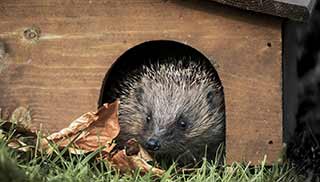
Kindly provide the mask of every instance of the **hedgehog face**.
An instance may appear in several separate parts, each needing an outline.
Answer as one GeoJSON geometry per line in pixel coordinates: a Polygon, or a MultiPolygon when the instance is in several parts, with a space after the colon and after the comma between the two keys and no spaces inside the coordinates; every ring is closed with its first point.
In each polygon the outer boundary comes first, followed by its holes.
{"type": "Polygon", "coordinates": [[[170,155],[174,158],[186,152],[198,156],[200,150],[204,150],[206,145],[215,146],[221,143],[224,138],[224,105],[222,88],[216,81],[212,75],[196,65],[191,64],[186,68],[182,68],[172,64],[164,65],[159,64],[152,67],[144,67],[142,73],[135,78],[124,84],[126,87],[125,92],[121,94],[119,117],[121,130],[120,136],[124,141],[134,137],[148,150],[160,155],[170,155]]]}
{"type": "MultiPolygon", "coordinates": [[[[195,148],[187,148],[190,146],[196,147],[197,150],[200,147],[204,148],[204,144],[209,144],[222,139],[218,137],[222,134],[222,127],[223,114],[218,114],[220,107],[217,102],[212,102],[214,94],[212,94],[212,89],[209,88],[197,90],[200,88],[191,88],[184,90],[180,89],[176,94],[173,90],[166,90],[166,95],[157,89],[151,89],[147,91],[154,94],[146,94],[145,91],[139,91],[139,96],[137,100],[140,106],[136,108],[144,108],[138,112],[143,124],[141,131],[143,134],[140,139],[145,147],[150,150],[162,154],[171,152],[180,153],[189,150],[195,150],[195,148]],[[146,106],[154,106],[152,107],[144,107],[146,106]]],[[[156,84],[151,88],[156,88],[157,84],[156,84]]]]}
{"type": "Polygon", "coordinates": [[[155,83],[152,87],[144,85],[137,87],[128,97],[124,98],[120,107],[120,123],[122,135],[128,137],[125,139],[135,138],[147,149],[158,155],[165,155],[169,154],[174,156],[178,156],[187,152],[192,154],[201,150],[205,151],[205,145],[215,145],[222,140],[224,125],[223,121],[224,117],[224,112],[222,112],[221,97],[213,92],[214,88],[209,86],[204,88],[192,87],[184,90],[172,87],[174,89],[160,90],[162,86],[155,83]]]}
{"type": "Polygon", "coordinates": [[[172,113],[165,115],[160,111],[155,108],[149,110],[146,114],[142,113],[145,117],[144,124],[142,131],[143,135],[141,137],[141,141],[145,148],[152,151],[156,153],[166,153],[170,151],[181,151],[185,150],[185,147],[187,140],[188,131],[191,127],[191,122],[189,122],[187,118],[184,117],[182,113],[172,113]]]}

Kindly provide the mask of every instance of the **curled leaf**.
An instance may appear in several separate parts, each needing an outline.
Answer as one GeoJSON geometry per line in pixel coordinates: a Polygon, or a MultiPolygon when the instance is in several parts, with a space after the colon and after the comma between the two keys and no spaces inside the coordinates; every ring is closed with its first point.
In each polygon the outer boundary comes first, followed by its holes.
{"type": "Polygon", "coordinates": [[[81,116],[77,119],[72,122],[68,127],[61,130],[48,136],[46,139],[42,140],[42,147],[45,148],[49,147],[49,142],[52,142],[56,144],[60,147],[66,147],[70,145],[69,150],[72,153],[84,153],[91,152],[97,150],[100,146],[105,146],[105,151],[109,152],[114,148],[113,140],[119,135],[120,129],[118,119],[118,114],[119,100],[109,104],[105,104],[96,112],[89,112],[81,116]]]}
{"type": "Polygon", "coordinates": [[[9,140],[7,145],[9,145],[7,146],[13,149],[15,149],[19,151],[25,152],[29,152],[33,150],[33,146],[28,145],[22,141],[18,139],[14,138],[14,139],[9,140]]]}
{"type": "MultiPolygon", "coordinates": [[[[118,118],[119,100],[109,104],[105,104],[95,112],[89,112],[81,116],[72,122],[68,127],[61,130],[46,137],[41,138],[40,150],[44,150],[48,153],[52,153],[51,143],[61,149],[66,148],[68,149],[70,153],[76,154],[92,152],[95,152],[102,149],[101,153],[103,154],[100,159],[106,161],[109,165],[122,173],[127,173],[135,170],[139,170],[141,174],[151,173],[156,176],[161,176],[164,172],[164,170],[155,167],[149,164],[148,162],[153,160],[150,155],[146,152],[136,140],[132,139],[126,142],[123,149],[117,148],[114,142],[115,138],[120,134],[120,127],[118,118]]],[[[37,140],[37,135],[29,130],[12,123],[3,123],[1,127],[9,131],[14,127],[17,134],[17,136],[25,135],[29,136],[33,139],[34,147],[31,147],[18,138],[12,139],[9,143],[9,147],[22,151],[30,151],[35,148],[35,144],[37,140]]],[[[15,118],[18,120],[25,118],[27,112],[23,109],[19,109],[15,118]]]]}
{"type": "Polygon", "coordinates": [[[147,163],[150,161],[152,161],[152,159],[149,154],[145,151],[137,141],[133,139],[130,139],[126,144],[126,145],[125,149],[119,151],[110,158],[105,159],[110,163],[111,167],[118,169],[121,173],[127,173],[139,169],[141,174],[145,174],[149,172],[150,172],[156,176],[161,176],[165,171],[159,168],[157,168],[147,163]]]}
{"type": "Polygon", "coordinates": [[[32,118],[31,115],[31,111],[28,109],[24,107],[17,107],[13,112],[10,118],[10,121],[15,123],[21,127],[26,128],[24,129],[29,129],[31,125],[32,118]]]}
{"type": "Polygon", "coordinates": [[[10,132],[11,130],[14,131],[14,135],[20,135],[26,137],[31,137],[35,139],[36,139],[37,135],[36,133],[32,131],[28,128],[25,128],[25,126],[21,126],[17,124],[10,122],[4,122],[0,124],[0,129],[6,132],[10,132]]]}

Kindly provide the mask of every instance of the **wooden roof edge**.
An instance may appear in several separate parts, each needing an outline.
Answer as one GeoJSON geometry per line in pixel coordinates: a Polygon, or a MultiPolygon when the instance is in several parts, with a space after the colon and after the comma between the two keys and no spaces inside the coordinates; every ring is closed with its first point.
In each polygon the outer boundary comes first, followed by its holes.
{"type": "Polygon", "coordinates": [[[287,18],[298,21],[305,21],[309,18],[313,11],[315,7],[316,3],[317,0],[210,0],[220,3],[236,7],[247,10],[268,14],[285,18],[287,18]]]}

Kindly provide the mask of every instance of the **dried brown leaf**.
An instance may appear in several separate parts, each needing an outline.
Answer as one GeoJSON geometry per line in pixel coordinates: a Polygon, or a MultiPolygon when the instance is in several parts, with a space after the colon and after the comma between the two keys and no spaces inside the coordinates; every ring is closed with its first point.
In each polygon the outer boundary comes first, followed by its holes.
{"type": "MultiPolygon", "coordinates": [[[[152,157],[146,152],[136,140],[132,139],[126,142],[124,150],[115,149],[116,144],[113,142],[120,132],[118,117],[119,100],[109,104],[105,104],[95,112],[89,112],[81,116],[72,122],[68,127],[41,139],[41,149],[45,149],[49,153],[53,152],[51,147],[50,149],[50,143],[54,143],[59,148],[63,148],[68,147],[69,152],[75,154],[91,152],[98,150],[101,147],[105,147],[102,152],[103,154],[103,159],[107,161],[110,165],[112,167],[118,170],[122,173],[127,173],[139,169],[141,174],[145,174],[150,172],[156,176],[161,176],[165,171],[148,164],[149,161],[152,161],[152,157]]],[[[26,144],[17,139],[9,142],[9,147],[25,151],[30,150],[26,144]]],[[[22,133],[28,134],[31,136],[35,136],[33,132],[28,133],[28,129],[18,128],[16,129],[22,133]]],[[[12,125],[6,123],[1,127],[8,129],[12,127],[12,125]]],[[[17,112],[20,116],[16,118],[23,118],[25,112],[17,112]]]]}
{"type": "Polygon", "coordinates": [[[165,171],[159,168],[157,168],[149,164],[148,165],[148,161],[152,161],[152,159],[148,153],[141,147],[136,140],[132,139],[127,142],[125,149],[119,151],[110,158],[106,158],[106,160],[110,163],[111,167],[117,169],[122,173],[127,173],[139,169],[141,174],[145,174],[149,172],[150,172],[156,176],[161,176],[165,171]]]}
{"type": "Polygon", "coordinates": [[[52,134],[42,141],[42,148],[48,148],[48,142],[52,142],[56,143],[60,147],[67,147],[72,140],[73,142],[69,149],[70,153],[84,153],[91,152],[97,150],[102,146],[107,146],[104,150],[105,152],[109,152],[113,149],[114,145],[112,143],[119,133],[120,129],[118,119],[118,114],[119,100],[109,104],[105,104],[96,112],[89,112],[83,115],[71,123],[68,127],[63,129],[58,132],[52,134]]]}
{"type": "Polygon", "coordinates": [[[25,143],[18,139],[14,138],[15,139],[10,139],[12,140],[8,141],[8,145],[7,143],[8,147],[9,147],[13,149],[15,149],[19,151],[25,152],[29,152],[33,150],[33,146],[29,146],[25,143]]]}
{"type": "Polygon", "coordinates": [[[31,116],[31,112],[28,108],[22,107],[17,107],[13,112],[10,118],[10,121],[15,123],[21,127],[26,128],[24,129],[29,129],[31,126],[32,117],[31,116]]]}
{"type": "Polygon", "coordinates": [[[25,137],[31,137],[35,139],[36,139],[37,135],[35,132],[31,131],[31,129],[27,128],[26,128],[23,126],[21,126],[17,124],[10,122],[3,122],[5,123],[1,123],[0,128],[2,130],[6,132],[11,132],[9,131],[14,130],[14,134],[17,135],[21,135],[25,137]]]}

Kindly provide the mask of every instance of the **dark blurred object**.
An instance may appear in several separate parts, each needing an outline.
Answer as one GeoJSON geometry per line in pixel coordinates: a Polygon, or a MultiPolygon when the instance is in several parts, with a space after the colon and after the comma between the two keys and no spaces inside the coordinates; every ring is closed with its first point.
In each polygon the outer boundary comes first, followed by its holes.
{"type": "Polygon", "coordinates": [[[320,5],[319,2],[310,20],[303,25],[297,31],[298,50],[297,65],[298,80],[299,84],[298,97],[298,105],[296,117],[297,122],[294,136],[288,146],[288,157],[302,173],[307,175],[309,181],[320,181],[320,147],[319,143],[320,139],[320,5]]]}

